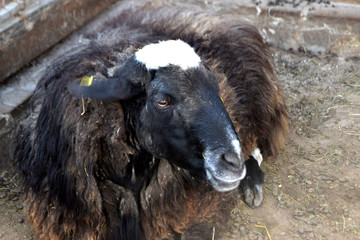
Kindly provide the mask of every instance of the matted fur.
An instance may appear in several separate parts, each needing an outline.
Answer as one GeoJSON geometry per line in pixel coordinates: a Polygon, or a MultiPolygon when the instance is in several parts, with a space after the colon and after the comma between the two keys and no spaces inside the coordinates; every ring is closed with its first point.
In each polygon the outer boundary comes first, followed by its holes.
{"type": "Polygon", "coordinates": [[[100,28],[101,34],[89,34],[87,43],[75,47],[62,58],[51,66],[40,81],[30,103],[31,109],[28,116],[22,123],[16,155],[24,178],[26,211],[40,239],[135,239],[141,238],[152,239],[172,238],[174,233],[181,233],[196,223],[211,221],[213,217],[231,208],[232,196],[236,191],[225,193],[216,192],[203,180],[193,178],[188,172],[162,160],[156,159],[141,152],[140,147],[132,129],[134,122],[128,109],[138,103],[129,101],[104,103],[92,100],[80,101],[67,88],[67,84],[75,79],[98,72],[105,76],[113,66],[119,65],[139,48],[149,43],[167,39],[180,39],[190,44],[202,58],[203,64],[219,78],[220,94],[242,144],[243,153],[247,157],[258,145],[266,154],[276,154],[282,146],[287,128],[287,114],[280,87],[270,61],[271,57],[267,47],[256,29],[233,18],[215,15],[200,11],[187,9],[155,8],[149,4],[144,6],[124,8],[117,17],[100,28]],[[129,182],[130,187],[117,184],[118,180],[129,182]],[[133,174],[134,169],[148,169],[143,172],[133,174]],[[121,232],[125,225],[133,230],[126,232],[121,232]],[[121,219],[119,211],[127,215],[121,219]]]}

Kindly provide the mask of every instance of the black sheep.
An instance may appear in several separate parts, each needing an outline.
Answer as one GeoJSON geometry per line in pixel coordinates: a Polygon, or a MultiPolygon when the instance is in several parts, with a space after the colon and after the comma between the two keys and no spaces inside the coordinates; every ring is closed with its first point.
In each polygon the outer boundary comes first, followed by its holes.
{"type": "Polygon", "coordinates": [[[157,8],[146,5],[141,7],[124,9],[113,21],[106,23],[99,34],[88,34],[88,40],[72,49],[51,65],[38,84],[30,103],[30,112],[21,125],[16,156],[24,178],[26,211],[40,239],[155,239],[172,238],[198,223],[211,221],[215,215],[230,207],[231,196],[239,186],[243,189],[246,204],[254,207],[261,204],[263,176],[260,166],[262,155],[276,154],[283,144],[285,133],[287,129],[287,114],[279,83],[270,62],[270,54],[260,35],[253,27],[233,19],[187,9],[157,8]]]}

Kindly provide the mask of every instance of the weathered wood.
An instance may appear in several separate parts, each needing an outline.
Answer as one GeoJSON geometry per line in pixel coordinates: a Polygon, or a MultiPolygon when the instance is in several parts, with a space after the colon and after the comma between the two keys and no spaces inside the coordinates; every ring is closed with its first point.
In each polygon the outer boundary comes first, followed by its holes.
{"type": "Polygon", "coordinates": [[[19,16],[15,17],[11,26],[2,30],[0,34],[0,82],[14,73],[30,61],[38,56],[70,33],[77,29],[102,11],[117,0],[104,0],[100,1],[94,0],[68,0],[66,1],[50,1],[46,5],[35,10],[31,9],[19,16]]]}

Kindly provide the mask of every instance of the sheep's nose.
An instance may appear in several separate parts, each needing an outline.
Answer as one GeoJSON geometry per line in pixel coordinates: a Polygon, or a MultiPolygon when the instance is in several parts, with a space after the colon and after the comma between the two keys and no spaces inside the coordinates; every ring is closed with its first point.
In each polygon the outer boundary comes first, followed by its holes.
{"type": "Polygon", "coordinates": [[[241,167],[241,160],[234,152],[230,151],[228,151],[222,155],[222,160],[226,162],[224,163],[227,163],[228,167],[234,170],[235,171],[239,171],[241,167]]]}

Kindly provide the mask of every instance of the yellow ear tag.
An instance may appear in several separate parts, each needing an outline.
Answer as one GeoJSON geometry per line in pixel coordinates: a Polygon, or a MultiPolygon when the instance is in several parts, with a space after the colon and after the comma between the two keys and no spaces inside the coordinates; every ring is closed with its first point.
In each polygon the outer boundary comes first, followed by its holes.
{"type": "Polygon", "coordinates": [[[222,97],[220,97],[221,100],[224,104],[224,101],[222,97]]]}
{"type": "Polygon", "coordinates": [[[84,75],[81,80],[80,86],[91,86],[92,82],[94,77],[92,75],[89,77],[85,75],[84,75]]]}

